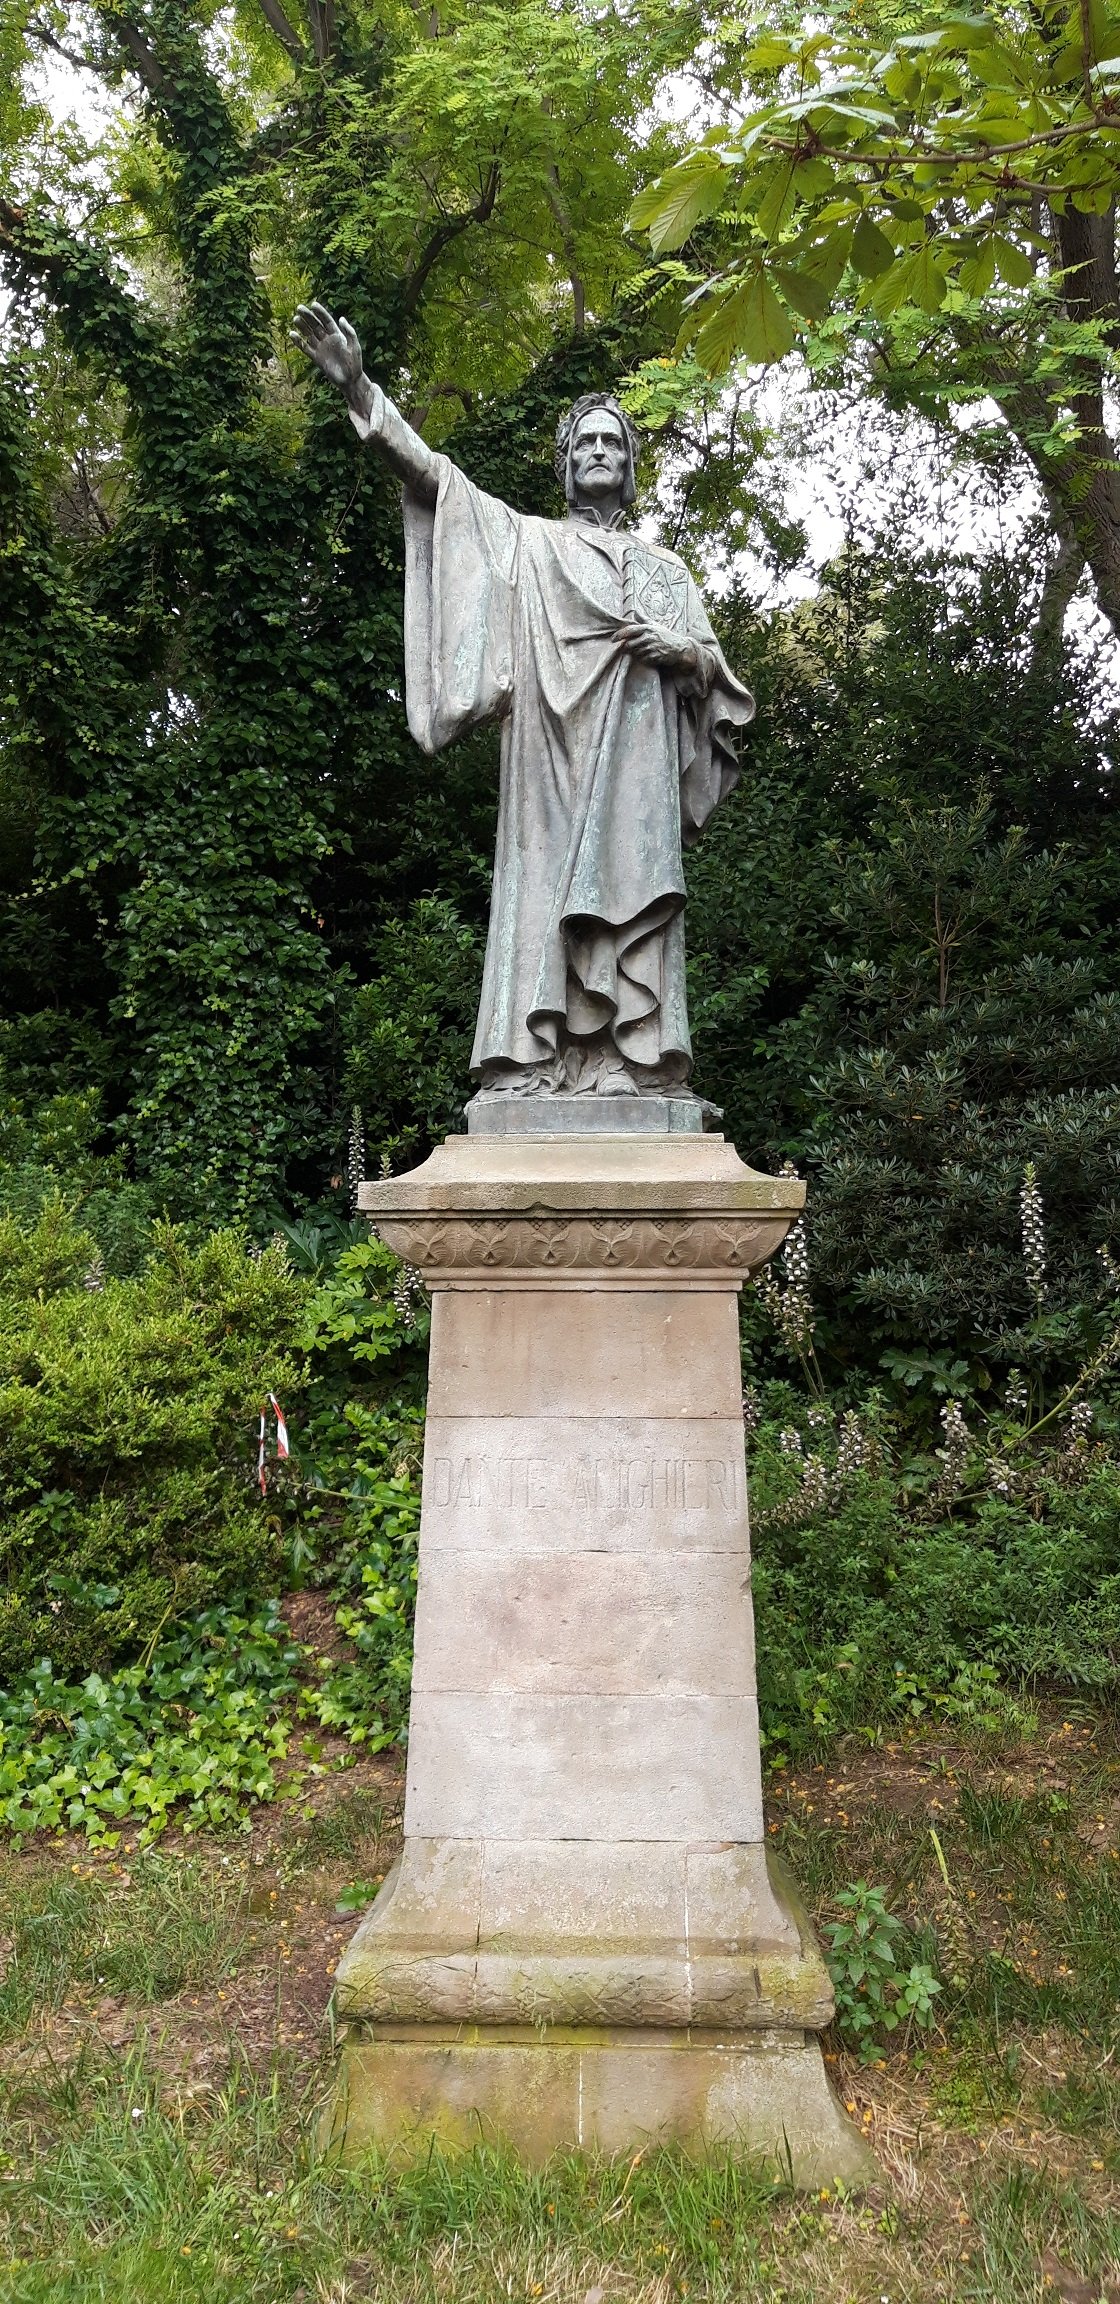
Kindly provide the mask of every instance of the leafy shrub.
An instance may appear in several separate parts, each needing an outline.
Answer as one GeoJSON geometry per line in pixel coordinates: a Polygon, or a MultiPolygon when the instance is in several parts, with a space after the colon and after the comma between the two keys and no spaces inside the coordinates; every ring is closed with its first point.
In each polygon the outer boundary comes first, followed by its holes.
{"type": "Polygon", "coordinates": [[[404,918],[388,918],[379,929],[370,952],[371,979],[353,991],[344,1020],[347,1048],[345,1088],[349,1101],[361,1109],[370,1142],[379,1144],[394,1167],[406,1166],[460,1124],[464,1100],[470,1092],[469,1065],[482,972],[483,938],[476,926],[461,917],[454,904],[443,899],[420,898],[404,918]]]}
{"type": "MultiPolygon", "coordinates": [[[[397,1354],[426,1344],[431,1321],[426,1305],[414,1303],[415,1288],[406,1280],[399,1286],[403,1269],[399,1259],[377,1239],[368,1237],[341,1250],[306,1306],[298,1340],[309,1357],[311,1377],[332,1392],[353,1383],[356,1372],[351,1363],[391,1362],[397,1354]]],[[[417,1374],[423,1379],[423,1362],[417,1363],[417,1374]]]]}
{"type": "Polygon", "coordinates": [[[195,1247],[169,1226],[156,1227],[146,1267],[133,1279],[105,1278],[96,1244],[60,1198],[53,1198],[30,1224],[0,1216],[0,1675],[7,1680],[47,1655],[55,1671],[85,1676],[141,1649],[170,1620],[230,1593],[275,1584],[282,1555],[277,1515],[264,1509],[253,1483],[256,1415],[267,1390],[283,1392],[296,1371],[291,1349],[305,1291],[277,1248],[254,1256],[235,1232],[217,1232],[195,1247]]]}
{"type": "Polygon", "coordinates": [[[860,1881],[839,1892],[835,1901],[844,1916],[827,1929],[830,1971],[836,1997],[836,2019],[841,2031],[860,2048],[861,2058],[868,2061],[875,2054],[879,2035],[904,2027],[927,2029],[933,2022],[934,1999],[942,1986],[928,1965],[915,1960],[906,1965],[904,1924],[887,1909],[884,1890],[860,1881]]]}
{"type": "Polygon", "coordinates": [[[333,1564],[332,1580],[339,1598],[336,1622],[355,1650],[354,1660],[332,1669],[308,1703],[320,1721],[378,1749],[402,1738],[408,1715],[420,1516],[419,1476],[423,1422],[421,1412],[398,1403],[379,1412],[348,1403],[343,1418],[358,1442],[351,1455],[346,1532],[333,1564]]]}
{"type": "Polygon", "coordinates": [[[407,1269],[375,1239],[344,1249],[307,1305],[300,1338],[308,1355],[305,1420],[297,1442],[302,1474],[298,1541],[338,1600],[336,1623],[350,1647],[346,1660],[327,1666],[325,1679],[306,1701],[319,1721],[377,1749],[403,1737],[408,1711],[419,1530],[425,1364],[430,1315],[407,1269]],[[367,1397],[355,1398],[363,1374],[367,1397]]]}
{"type": "Polygon", "coordinates": [[[0,1021],[0,1212],[31,1225],[47,1203],[62,1194],[92,1240],[105,1273],[120,1277],[140,1270],[151,1249],[155,1204],[148,1188],[126,1178],[119,1157],[104,1151],[105,1123],[96,1075],[105,1060],[94,1039],[55,1016],[34,1016],[0,1021]]]}
{"type": "Polygon", "coordinates": [[[994,1731],[1022,1726],[1025,1715],[1007,1689],[1049,1682],[1105,1690],[1120,1686],[1120,1463],[1108,1446],[1060,1427],[1051,1446],[1037,1442],[1017,1471],[1004,1453],[986,1460],[980,1434],[958,1460],[950,1445],[914,1458],[907,1426],[872,1403],[870,1415],[799,1403],[807,1438],[793,1421],[795,1396],[789,1387],[769,1387],[752,1454],[754,1580],[763,1729],[772,1757],[799,1752],[839,1731],[904,1715],[939,1714],[994,1731]]]}

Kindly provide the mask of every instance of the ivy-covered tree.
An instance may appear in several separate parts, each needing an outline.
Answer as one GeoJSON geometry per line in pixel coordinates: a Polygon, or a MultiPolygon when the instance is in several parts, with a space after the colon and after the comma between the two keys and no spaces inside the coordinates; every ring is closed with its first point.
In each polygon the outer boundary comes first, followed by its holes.
{"type": "MultiPolygon", "coordinates": [[[[620,226],[636,184],[658,154],[638,137],[638,118],[694,30],[687,11],[639,0],[605,27],[588,10],[527,0],[413,13],[383,6],[245,0],[228,16],[208,0],[105,0],[105,5],[23,12],[3,51],[6,116],[29,132],[0,162],[0,267],[11,298],[0,386],[0,769],[5,809],[33,863],[5,893],[4,946],[22,1005],[38,956],[55,992],[70,953],[76,1003],[104,1025],[109,1080],[124,1140],[159,1202],[195,1216],[256,1215],[321,1171],[332,1124],[323,1078],[343,994],[377,931],[376,894],[396,905],[437,890],[431,833],[458,778],[467,816],[446,845],[471,847],[479,764],[441,764],[444,804],[406,737],[401,699],[399,514],[381,475],[283,346],[291,306],[311,283],[358,325],[371,363],[437,432],[499,390],[507,401],[561,336],[578,378],[611,359],[596,328],[629,265],[620,226]],[[53,147],[26,91],[29,59],[55,47],[118,93],[120,130],[79,165],[72,137],[53,147]]],[[[516,469],[530,445],[515,421],[501,436],[516,469]]]]}

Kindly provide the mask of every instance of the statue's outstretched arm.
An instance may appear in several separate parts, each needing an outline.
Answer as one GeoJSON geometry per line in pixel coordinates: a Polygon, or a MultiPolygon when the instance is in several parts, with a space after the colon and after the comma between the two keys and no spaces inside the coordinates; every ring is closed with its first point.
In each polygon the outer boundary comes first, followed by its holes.
{"type": "Polygon", "coordinates": [[[296,308],[291,337],[345,395],[351,420],[361,439],[370,441],[386,464],[412,493],[434,503],[438,490],[438,458],[383,391],[364,371],[361,347],[355,331],[344,317],[336,321],[325,305],[317,302],[296,308]]]}

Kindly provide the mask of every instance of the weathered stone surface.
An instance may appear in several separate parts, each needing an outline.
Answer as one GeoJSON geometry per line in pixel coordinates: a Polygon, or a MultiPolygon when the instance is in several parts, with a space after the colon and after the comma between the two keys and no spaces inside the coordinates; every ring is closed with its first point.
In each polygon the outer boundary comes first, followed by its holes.
{"type": "Polygon", "coordinates": [[[565,1286],[582,1289],[592,1274],[606,1284],[691,1288],[704,1277],[724,1284],[759,1268],[774,1251],[804,1199],[804,1187],[795,1179],[764,1177],[747,1168],[720,1135],[523,1135],[451,1137],[412,1175],[364,1184],[358,1200],[389,1244],[419,1267],[433,1286],[489,1283],[500,1288],[532,1286],[537,1273],[555,1297],[565,1286]]]}
{"type": "Polygon", "coordinates": [[[800,2166],[816,2175],[851,2173],[860,2157],[828,2093],[813,2033],[831,2017],[831,1984],[807,1920],[767,1861],[763,1838],[736,1295],[745,1266],[737,1225],[783,1233],[801,1197],[784,1179],[754,1178],[719,1139],[600,1139],[578,1146],[552,1138],[455,1140],[415,1178],[376,1187],[379,1230],[425,1255],[433,1289],[431,1375],[403,1856],[338,1967],[339,2014],[354,2029],[345,2062],[355,2137],[504,2132],[526,2153],[582,2141],[611,2149],[657,2134],[779,2152],[801,2099],[800,2166]],[[590,1238],[615,1264],[581,1265],[590,1238]]]}
{"type": "Polygon", "coordinates": [[[681,1436],[678,1458],[688,1452],[687,1419],[741,1421],[741,1381],[735,1296],[728,1287],[717,1293],[654,1288],[603,1292],[593,1286],[565,1292],[545,1280],[515,1297],[494,1285],[439,1292],[433,1305],[429,1407],[433,1416],[474,1420],[517,1413],[520,1420],[544,1416],[567,1427],[569,1444],[578,1444],[577,1420],[672,1420],[681,1436]]]}
{"type": "Polygon", "coordinates": [[[457,1213],[530,1212],[539,1207],[557,1212],[678,1214],[682,1212],[768,1214],[788,1225],[804,1205],[805,1185],[796,1176],[771,1176],[749,1168],[723,1135],[639,1137],[593,1133],[587,1136],[555,1135],[534,1138],[450,1136],[420,1166],[402,1175],[367,1181],[360,1187],[360,1206],[379,1226],[382,1216],[457,1213]]]}
{"type": "Polygon", "coordinates": [[[482,2140],[507,2143],[529,2162],[541,2162],[558,2149],[628,2153],[658,2143],[675,2143],[695,2153],[732,2145],[806,2187],[842,2180],[856,2186],[878,2173],[870,2151],[842,2113],[827,2082],[818,2042],[803,2031],[683,2033],[652,2028],[570,2029],[456,2028],[441,2035],[436,2027],[385,2026],[345,2042],[341,2086],[329,2131],[351,2157],[371,2142],[428,2151],[433,2136],[449,2146],[469,2148],[482,2140]]]}
{"type": "Polygon", "coordinates": [[[470,1135],[615,1134],[699,1134],[703,1132],[705,1107],[698,1097],[591,1095],[562,1094],[520,1098],[508,1095],[480,1094],[470,1100],[464,1110],[470,1135]]]}
{"type": "Polygon", "coordinates": [[[755,1695],[752,1616],[747,1565],[743,1553],[574,1551],[546,1557],[472,1551],[428,1553],[418,1595],[414,1691],[440,1693],[698,1697],[755,1695]],[[721,1639],[713,1643],[712,1626],[721,1622],[721,1639]]]}
{"type": "Polygon", "coordinates": [[[695,1838],[758,1839],[763,1831],[757,1768],[757,1705],[748,1697],[600,1697],[591,1705],[581,1696],[433,1693],[418,1689],[411,1710],[405,1828],[419,1833],[508,1838],[695,1838]]]}
{"type": "Polygon", "coordinates": [[[759,1843],[542,1839],[531,1841],[469,1840],[411,1834],[402,1855],[361,1923],[339,1966],[340,1987],[357,2007],[367,1956],[380,1959],[396,1946],[430,1954],[453,1942],[469,1948],[553,1957],[570,1952],[633,1950],[637,1946],[687,1962],[697,1956],[785,1956],[810,1964],[812,1994],[827,1997],[828,1983],[812,1931],[787,1874],[759,1843]]]}
{"type": "Polygon", "coordinates": [[[490,2022],[611,2023],[805,2028],[827,2023],[832,2011],[831,1986],[815,1940],[780,1871],[773,1871],[762,1847],[708,1848],[668,1842],[626,1843],[566,1841],[457,1843],[412,1840],[348,1948],[338,1972],[338,2011],[347,2018],[490,2022]],[[458,1863],[446,1861],[450,1845],[461,1851],[458,1863]]]}

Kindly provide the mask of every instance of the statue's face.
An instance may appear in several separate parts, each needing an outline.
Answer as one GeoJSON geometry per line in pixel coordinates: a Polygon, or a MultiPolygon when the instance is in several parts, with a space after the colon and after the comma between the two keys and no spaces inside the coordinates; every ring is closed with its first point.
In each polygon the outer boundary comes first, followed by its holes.
{"type": "Polygon", "coordinates": [[[570,456],[572,480],[578,499],[589,501],[620,495],[626,478],[628,465],[628,447],[619,420],[604,408],[590,411],[579,420],[572,441],[570,456]]]}

